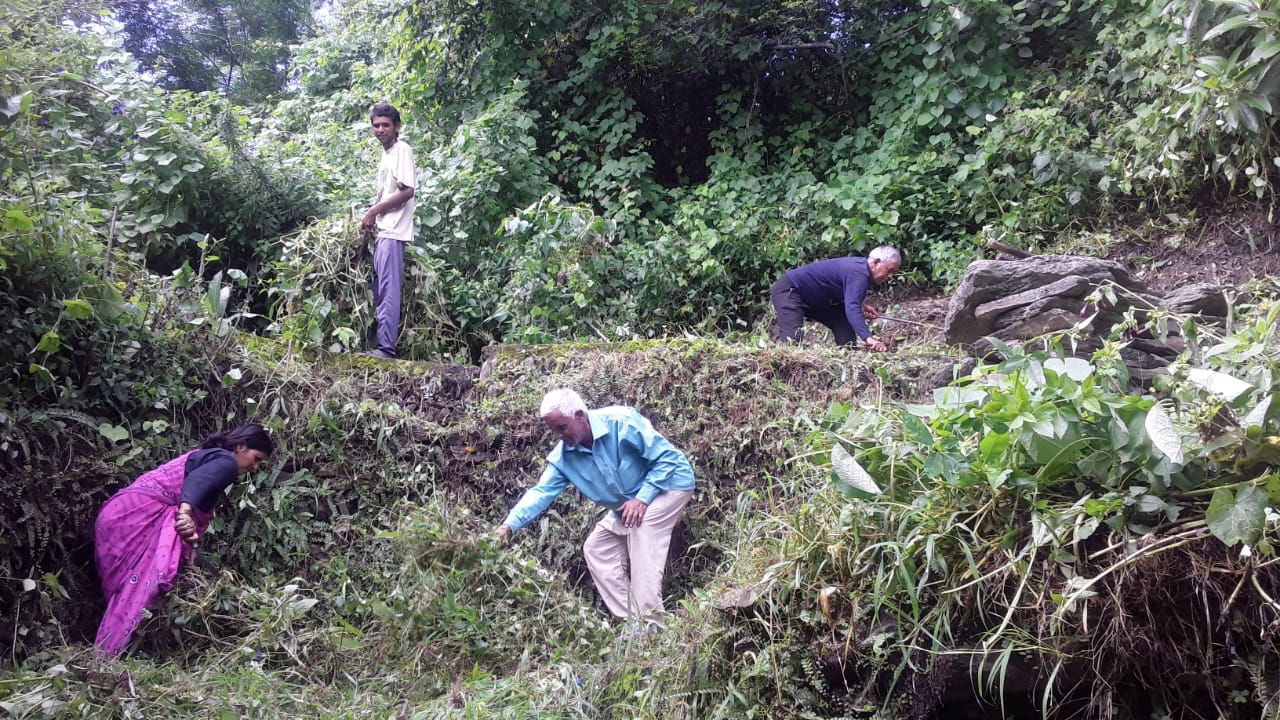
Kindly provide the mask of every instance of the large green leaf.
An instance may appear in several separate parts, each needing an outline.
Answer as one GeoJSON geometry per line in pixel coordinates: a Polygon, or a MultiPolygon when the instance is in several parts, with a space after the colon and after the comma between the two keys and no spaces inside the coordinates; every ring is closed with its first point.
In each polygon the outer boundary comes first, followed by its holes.
{"type": "Polygon", "coordinates": [[[23,98],[28,94],[24,92],[11,97],[0,96],[0,110],[5,116],[10,118],[16,115],[21,111],[23,98]]]}
{"type": "Polygon", "coordinates": [[[1229,547],[1240,542],[1251,545],[1260,537],[1265,522],[1267,502],[1267,494],[1264,489],[1257,487],[1246,487],[1235,493],[1225,487],[1215,491],[1206,515],[1207,524],[1211,532],[1229,547]]]}
{"type": "Polygon", "coordinates": [[[36,347],[35,351],[47,353],[57,352],[61,347],[60,337],[56,331],[51,330],[44,333],[36,347]]]}
{"type": "Polygon", "coordinates": [[[1179,464],[1183,463],[1185,458],[1181,443],[1181,437],[1174,426],[1171,418],[1161,405],[1155,403],[1148,412],[1143,425],[1154,448],[1167,458],[1172,463],[1179,464]]]}
{"type": "Polygon", "coordinates": [[[53,383],[55,379],[49,370],[41,364],[31,363],[28,369],[29,374],[34,376],[41,381],[47,383],[53,383]]]}
{"type": "Polygon", "coordinates": [[[1241,419],[1240,423],[1241,427],[1247,429],[1254,426],[1261,427],[1265,427],[1266,421],[1269,415],[1271,415],[1271,409],[1274,403],[1275,395],[1267,395],[1251,410],[1241,419]]]}
{"type": "Polygon", "coordinates": [[[86,319],[91,317],[93,313],[93,308],[87,301],[77,298],[63,300],[64,307],[69,315],[73,318],[78,319],[86,319]]]}
{"type": "Polygon", "coordinates": [[[1046,359],[1043,364],[1044,369],[1053,371],[1064,375],[1077,382],[1082,382],[1092,374],[1094,369],[1091,363],[1081,358],[1055,358],[1046,359]]]}
{"type": "Polygon", "coordinates": [[[949,386],[934,389],[934,404],[941,406],[959,406],[980,403],[987,399],[987,391],[978,388],[949,386]]]}
{"type": "Polygon", "coordinates": [[[883,492],[867,472],[838,441],[834,446],[831,453],[832,465],[838,480],[838,485],[842,491],[855,490],[865,493],[876,495],[883,492]]]}
{"type": "Polygon", "coordinates": [[[107,423],[103,423],[98,426],[98,430],[101,435],[115,443],[129,438],[129,431],[124,427],[107,423]]]}
{"type": "Polygon", "coordinates": [[[1187,376],[1189,380],[1209,391],[1220,395],[1229,401],[1233,401],[1241,395],[1253,388],[1251,384],[1229,375],[1215,371],[1202,368],[1192,368],[1187,376]]]}
{"type": "Polygon", "coordinates": [[[3,223],[3,230],[10,232],[14,232],[31,231],[34,227],[34,223],[27,215],[16,209],[10,209],[5,212],[3,223]]]}

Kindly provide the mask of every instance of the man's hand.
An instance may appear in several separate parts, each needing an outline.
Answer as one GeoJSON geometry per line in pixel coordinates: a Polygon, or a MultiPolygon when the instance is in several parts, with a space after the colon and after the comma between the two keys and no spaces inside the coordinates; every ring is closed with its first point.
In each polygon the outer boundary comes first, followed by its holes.
{"type": "Polygon", "coordinates": [[[497,529],[495,535],[500,546],[507,546],[510,542],[512,535],[512,531],[510,527],[504,524],[497,529]]]}
{"type": "Polygon", "coordinates": [[[362,219],[361,226],[364,231],[372,231],[376,226],[378,212],[375,212],[375,208],[371,208],[362,219]]]}
{"type": "Polygon", "coordinates": [[[352,258],[352,265],[359,265],[368,253],[369,246],[373,233],[373,229],[361,226],[360,242],[352,258]]]}
{"type": "Polygon", "coordinates": [[[622,518],[624,526],[628,528],[640,526],[648,506],[643,502],[637,499],[632,499],[623,503],[619,509],[620,514],[622,518]]]}
{"type": "Polygon", "coordinates": [[[878,310],[872,305],[868,303],[863,303],[862,308],[864,318],[869,321],[876,320],[880,315],[878,310]]]}
{"type": "Polygon", "coordinates": [[[887,345],[882,341],[875,337],[869,337],[865,342],[868,349],[875,352],[885,352],[887,349],[887,345]]]}
{"type": "Polygon", "coordinates": [[[182,503],[179,507],[175,520],[175,530],[181,539],[188,545],[193,547],[197,545],[200,539],[195,522],[191,514],[191,506],[186,503],[182,503]]]}

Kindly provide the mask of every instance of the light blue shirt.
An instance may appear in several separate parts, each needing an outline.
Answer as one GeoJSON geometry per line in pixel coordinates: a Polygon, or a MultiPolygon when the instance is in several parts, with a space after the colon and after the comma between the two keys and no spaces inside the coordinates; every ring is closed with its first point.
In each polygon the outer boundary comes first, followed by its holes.
{"type": "Polygon", "coordinates": [[[588,499],[616,511],[626,500],[637,499],[648,505],[659,495],[670,490],[693,490],[695,483],[692,468],[686,456],[655,430],[649,421],[631,407],[611,406],[587,411],[593,442],[591,449],[578,445],[566,447],[563,441],[558,442],[547,458],[547,465],[537,484],[528,490],[502,523],[516,531],[540,515],[571,483],[588,499]]]}

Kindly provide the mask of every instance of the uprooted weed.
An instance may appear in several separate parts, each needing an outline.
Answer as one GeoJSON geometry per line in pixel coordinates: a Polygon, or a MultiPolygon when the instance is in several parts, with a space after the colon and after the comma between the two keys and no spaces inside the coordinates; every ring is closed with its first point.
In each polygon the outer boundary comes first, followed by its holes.
{"type": "MultiPolygon", "coordinates": [[[[274,316],[281,319],[276,330],[281,338],[300,347],[320,347],[336,352],[369,350],[367,334],[375,324],[375,310],[367,287],[372,269],[373,242],[368,243],[365,256],[358,255],[361,239],[358,219],[352,214],[316,222],[279,239],[279,259],[273,263],[274,279],[270,289],[274,316]]],[[[405,246],[404,303],[399,341],[401,352],[413,357],[441,357],[462,344],[462,338],[448,316],[438,279],[443,263],[412,243],[405,246]]]]}

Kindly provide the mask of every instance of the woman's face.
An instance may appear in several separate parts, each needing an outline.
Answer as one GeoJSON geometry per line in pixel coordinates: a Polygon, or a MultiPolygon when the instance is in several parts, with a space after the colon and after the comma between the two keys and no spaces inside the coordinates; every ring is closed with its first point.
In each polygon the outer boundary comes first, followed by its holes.
{"type": "Polygon", "coordinates": [[[249,448],[243,443],[237,447],[233,454],[237,462],[240,474],[256,471],[261,463],[265,461],[268,457],[267,453],[254,449],[249,448]]]}

